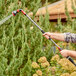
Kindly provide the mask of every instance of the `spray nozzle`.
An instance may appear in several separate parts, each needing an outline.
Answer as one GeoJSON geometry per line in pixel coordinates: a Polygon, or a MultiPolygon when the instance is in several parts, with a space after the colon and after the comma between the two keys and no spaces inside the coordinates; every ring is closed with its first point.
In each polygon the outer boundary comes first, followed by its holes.
{"type": "Polygon", "coordinates": [[[12,13],[14,17],[18,12],[22,11],[21,12],[25,15],[27,14],[21,9],[16,10],[18,11],[13,11],[12,13]]]}
{"type": "Polygon", "coordinates": [[[12,13],[14,17],[17,13],[17,11],[14,11],[12,13]]]}

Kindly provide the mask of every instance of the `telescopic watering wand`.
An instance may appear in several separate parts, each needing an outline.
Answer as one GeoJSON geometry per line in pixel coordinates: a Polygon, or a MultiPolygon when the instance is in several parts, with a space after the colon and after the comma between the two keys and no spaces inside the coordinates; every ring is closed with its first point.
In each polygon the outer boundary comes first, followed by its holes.
{"type": "MultiPolygon", "coordinates": [[[[46,33],[33,21],[22,9],[18,9],[17,11],[13,11],[12,13],[14,17],[18,12],[20,12],[21,11],[32,23],[36,25],[37,29],[38,27],[39,29],[42,33],[46,33]]],[[[75,62],[73,60],[70,56],[65,57],[72,63],[76,66],[75,62]]],[[[62,48],[60,47],[49,37],[49,41],[50,40],[58,47],[59,51],[62,51],[62,48]]]]}

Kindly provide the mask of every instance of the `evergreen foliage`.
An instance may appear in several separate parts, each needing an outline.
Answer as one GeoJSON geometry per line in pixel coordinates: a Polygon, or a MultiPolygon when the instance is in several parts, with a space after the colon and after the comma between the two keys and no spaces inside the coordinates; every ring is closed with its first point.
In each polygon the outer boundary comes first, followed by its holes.
{"type": "MultiPolygon", "coordinates": [[[[47,59],[49,62],[51,58],[54,54],[53,55],[53,50],[51,50],[51,49],[53,45],[52,43],[43,37],[41,31],[31,23],[32,22],[28,20],[23,14],[20,13],[18,14],[14,17],[13,17],[7,21],[2,25],[0,27],[0,76],[32,76],[35,70],[34,71],[31,65],[33,60],[34,61],[37,62],[38,59],[43,56],[47,57],[47,59]],[[33,27],[33,29],[30,28],[33,27]]],[[[1,20],[7,16],[11,14],[10,13],[14,10],[20,9],[21,8],[27,13],[31,11],[35,14],[38,9],[38,8],[42,7],[42,2],[45,0],[0,0],[0,20],[1,20]]],[[[38,23],[35,19],[35,21],[43,30],[47,32],[47,31],[54,32],[65,32],[70,31],[67,29],[70,29],[71,32],[75,32],[76,28],[76,19],[73,20],[71,24],[69,23],[65,23],[65,25],[63,26],[60,19],[58,21],[58,25],[54,24],[56,23],[51,23],[49,22],[49,18],[48,11],[44,19],[41,15],[39,18],[40,21],[38,23]],[[66,29],[65,27],[66,25],[66,29]]],[[[76,50],[75,45],[72,45],[70,49],[74,48],[74,50],[75,48],[76,50]]],[[[62,47],[63,47],[61,43],[62,42],[56,42],[62,47]]],[[[36,17],[34,16],[31,18],[33,19],[36,17]]],[[[56,0],[52,0],[52,2],[54,1],[58,1],[56,0]]],[[[46,5],[48,1],[46,0],[46,5]]],[[[43,67],[42,70],[44,71],[43,67]]],[[[48,75],[51,76],[51,75],[52,74],[48,75]]],[[[51,2],[50,0],[49,2],[51,2]]],[[[69,16],[68,14],[67,16],[69,16]]]]}

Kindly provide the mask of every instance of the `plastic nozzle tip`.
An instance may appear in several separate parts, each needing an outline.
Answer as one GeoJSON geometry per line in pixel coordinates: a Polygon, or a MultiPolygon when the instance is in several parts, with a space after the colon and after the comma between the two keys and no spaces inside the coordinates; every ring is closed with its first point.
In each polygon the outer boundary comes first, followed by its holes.
{"type": "Polygon", "coordinates": [[[14,11],[12,13],[14,17],[17,13],[17,11],[14,11]]]}

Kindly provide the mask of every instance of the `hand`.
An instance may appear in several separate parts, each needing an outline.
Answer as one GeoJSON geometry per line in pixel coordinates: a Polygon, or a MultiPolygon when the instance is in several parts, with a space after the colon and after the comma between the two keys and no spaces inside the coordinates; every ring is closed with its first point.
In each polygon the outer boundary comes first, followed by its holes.
{"type": "Polygon", "coordinates": [[[64,57],[70,56],[69,55],[69,50],[63,49],[65,50],[60,51],[61,55],[64,57]]]}
{"type": "Polygon", "coordinates": [[[47,32],[43,34],[44,37],[48,39],[49,39],[49,38],[51,35],[51,33],[49,32],[47,32]]]}

